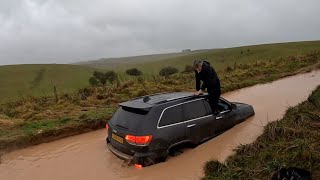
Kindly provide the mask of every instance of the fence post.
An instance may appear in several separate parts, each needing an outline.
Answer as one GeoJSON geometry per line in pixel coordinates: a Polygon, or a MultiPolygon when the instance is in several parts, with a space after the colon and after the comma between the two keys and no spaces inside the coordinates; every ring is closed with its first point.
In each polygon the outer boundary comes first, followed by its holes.
{"type": "Polygon", "coordinates": [[[56,103],[58,103],[59,100],[58,97],[56,86],[54,86],[54,90],[55,98],[56,103]]]}

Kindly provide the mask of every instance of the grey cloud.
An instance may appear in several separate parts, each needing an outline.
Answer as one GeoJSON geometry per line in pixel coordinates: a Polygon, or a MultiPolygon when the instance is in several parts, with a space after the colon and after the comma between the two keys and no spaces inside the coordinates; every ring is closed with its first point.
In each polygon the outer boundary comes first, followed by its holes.
{"type": "Polygon", "coordinates": [[[229,0],[220,1],[216,0],[203,0],[199,1],[185,0],[89,0],[0,0],[0,64],[33,63],[67,63],[82,60],[95,59],[103,57],[113,57],[179,51],[185,48],[193,49],[227,47],[263,43],[286,41],[311,40],[320,39],[320,21],[316,19],[320,14],[318,9],[320,2],[316,0],[301,1],[297,0],[262,0],[258,1],[254,0],[233,1],[229,0]]]}

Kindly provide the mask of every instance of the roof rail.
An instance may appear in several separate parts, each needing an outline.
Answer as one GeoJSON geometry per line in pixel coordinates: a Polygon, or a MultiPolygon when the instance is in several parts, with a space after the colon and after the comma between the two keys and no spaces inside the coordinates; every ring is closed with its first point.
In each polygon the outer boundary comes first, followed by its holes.
{"type": "Polygon", "coordinates": [[[145,103],[149,103],[150,100],[151,102],[151,104],[160,104],[176,100],[189,99],[194,99],[203,97],[207,95],[207,93],[203,94],[201,94],[198,96],[196,96],[191,93],[181,94],[180,96],[168,97],[162,97],[152,98],[152,96],[160,95],[164,94],[169,94],[172,92],[160,92],[162,93],[157,93],[143,96],[137,97],[131,100],[131,101],[134,100],[142,99],[142,102],[145,103]]]}
{"type": "Polygon", "coordinates": [[[193,95],[191,95],[189,96],[176,97],[172,98],[166,99],[166,101],[171,101],[175,100],[188,98],[193,97],[195,96],[193,95]]]}
{"type": "Polygon", "coordinates": [[[161,93],[157,93],[146,95],[133,98],[132,100],[135,100],[147,97],[158,95],[162,94],[171,93],[169,92],[159,92],[161,93]]]}
{"type": "Polygon", "coordinates": [[[206,92],[205,94],[201,94],[198,96],[192,95],[194,94],[187,96],[177,97],[171,98],[161,101],[160,101],[155,104],[159,104],[172,101],[175,100],[183,99],[192,98],[202,98],[206,96],[207,94],[206,92]]]}

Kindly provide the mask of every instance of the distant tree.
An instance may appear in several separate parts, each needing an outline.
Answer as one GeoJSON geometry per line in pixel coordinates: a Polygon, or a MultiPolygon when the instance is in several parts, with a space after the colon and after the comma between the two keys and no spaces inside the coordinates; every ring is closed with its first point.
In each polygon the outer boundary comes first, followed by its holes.
{"type": "Polygon", "coordinates": [[[193,72],[194,71],[194,67],[190,65],[186,65],[184,71],[185,72],[193,72]]]}
{"type": "Polygon", "coordinates": [[[95,86],[97,86],[99,84],[99,80],[94,76],[92,77],[90,77],[89,80],[90,85],[95,86]]]}
{"type": "Polygon", "coordinates": [[[159,75],[162,76],[166,76],[174,74],[178,72],[179,72],[177,68],[168,66],[169,67],[165,67],[160,70],[159,75]]]}
{"type": "Polygon", "coordinates": [[[93,77],[89,79],[89,82],[92,86],[93,84],[97,85],[99,82],[103,85],[106,85],[107,82],[113,83],[116,79],[117,81],[117,74],[113,71],[108,71],[105,73],[100,72],[98,71],[94,71],[93,76],[93,77]],[[98,83],[96,82],[94,81],[98,81],[98,83]],[[95,78],[97,79],[94,79],[95,78]]]}
{"type": "Polygon", "coordinates": [[[181,51],[183,52],[181,53],[183,53],[191,52],[191,49],[185,49],[181,51]]]}
{"type": "Polygon", "coordinates": [[[136,68],[130,68],[132,69],[127,69],[126,71],[126,75],[127,74],[131,76],[138,76],[142,75],[142,72],[136,68]]]}
{"type": "Polygon", "coordinates": [[[104,75],[107,81],[110,81],[108,82],[113,83],[117,78],[117,74],[113,71],[107,71],[104,75]]]}
{"type": "Polygon", "coordinates": [[[98,79],[102,78],[104,76],[103,73],[98,71],[94,71],[93,76],[97,78],[98,79]]]}
{"type": "Polygon", "coordinates": [[[94,71],[93,75],[95,76],[93,77],[96,77],[102,85],[105,85],[107,81],[107,78],[104,73],[98,71],[94,71]]]}

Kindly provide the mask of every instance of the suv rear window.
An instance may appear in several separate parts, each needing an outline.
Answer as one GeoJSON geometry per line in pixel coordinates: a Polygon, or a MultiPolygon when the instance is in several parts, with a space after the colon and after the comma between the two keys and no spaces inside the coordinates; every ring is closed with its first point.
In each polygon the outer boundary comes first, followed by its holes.
{"type": "Polygon", "coordinates": [[[164,111],[160,120],[159,127],[172,124],[178,123],[183,121],[182,105],[178,105],[177,106],[171,107],[167,109],[164,111]]]}
{"type": "Polygon", "coordinates": [[[140,109],[134,108],[123,106],[122,105],[122,109],[125,111],[126,111],[138,114],[144,115],[148,114],[148,111],[147,111],[140,109]]]}
{"type": "Polygon", "coordinates": [[[134,108],[122,107],[120,107],[115,113],[110,121],[111,124],[119,127],[125,129],[133,131],[139,129],[137,128],[147,120],[148,112],[134,108]]]}

